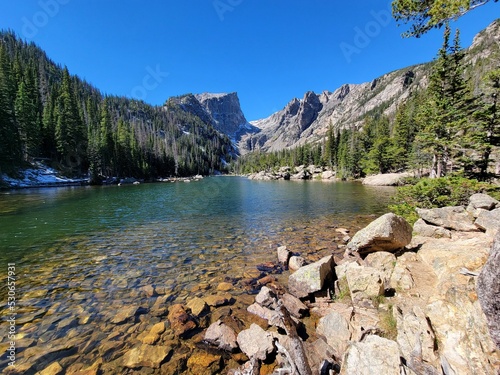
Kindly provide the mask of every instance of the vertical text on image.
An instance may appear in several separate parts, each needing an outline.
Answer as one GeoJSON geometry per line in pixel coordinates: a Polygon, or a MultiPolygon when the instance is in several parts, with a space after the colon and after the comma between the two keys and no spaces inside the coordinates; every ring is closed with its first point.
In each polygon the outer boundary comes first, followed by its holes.
{"type": "Polygon", "coordinates": [[[16,267],[15,263],[8,263],[7,268],[7,288],[8,292],[7,303],[7,307],[9,312],[7,320],[9,324],[8,335],[8,341],[9,346],[7,350],[7,357],[9,361],[8,366],[14,366],[16,361],[16,340],[15,342],[16,334],[16,267]]]}

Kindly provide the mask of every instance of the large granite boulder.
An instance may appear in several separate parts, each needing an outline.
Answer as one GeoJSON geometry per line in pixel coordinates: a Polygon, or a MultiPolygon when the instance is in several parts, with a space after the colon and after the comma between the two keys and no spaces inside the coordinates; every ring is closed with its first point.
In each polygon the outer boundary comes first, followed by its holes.
{"type": "Polygon", "coordinates": [[[417,208],[418,215],[427,223],[443,227],[444,228],[459,231],[478,231],[478,228],[474,224],[474,217],[461,206],[455,206],[453,207],[447,207],[428,209],[421,209],[417,208]]]}
{"type": "Polygon", "coordinates": [[[500,348],[500,264],[500,232],[498,232],[495,239],[494,243],[487,261],[480,274],[477,281],[477,293],[483,311],[486,316],[490,334],[497,347],[500,348]]]}
{"type": "Polygon", "coordinates": [[[290,293],[299,298],[305,298],[310,294],[322,290],[327,281],[333,281],[333,256],[331,255],[323,258],[318,261],[300,268],[288,278],[288,286],[290,293]]]}
{"type": "Polygon", "coordinates": [[[353,343],[349,348],[344,357],[343,364],[340,375],[371,375],[375,374],[394,375],[400,375],[400,354],[398,345],[396,342],[374,335],[369,335],[364,341],[353,343]]]}
{"type": "Polygon", "coordinates": [[[348,250],[357,252],[360,254],[366,254],[378,251],[384,251],[393,252],[404,247],[411,242],[412,234],[412,227],[405,219],[392,213],[388,213],[375,220],[363,229],[357,232],[353,237],[347,246],[348,250]]]}
{"type": "Polygon", "coordinates": [[[369,176],[363,179],[363,185],[378,186],[394,186],[398,185],[402,179],[412,176],[410,173],[388,173],[386,174],[380,174],[369,176]]]}

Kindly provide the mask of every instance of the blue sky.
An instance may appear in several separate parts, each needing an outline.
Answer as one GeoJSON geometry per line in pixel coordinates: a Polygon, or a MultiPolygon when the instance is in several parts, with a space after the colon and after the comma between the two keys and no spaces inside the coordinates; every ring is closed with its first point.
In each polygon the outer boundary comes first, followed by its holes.
{"type": "MultiPolygon", "coordinates": [[[[332,91],[345,83],[362,83],[393,70],[433,59],[442,41],[442,31],[434,31],[418,39],[404,39],[400,37],[405,27],[397,27],[396,22],[389,17],[390,1],[366,0],[348,2],[317,0],[150,0],[146,1],[132,0],[0,0],[0,28],[13,30],[22,37],[39,45],[57,63],[68,66],[69,72],[87,80],[105,93],[139,98],[155,105],[163,104],[169,97],[187,93],[216,92],[238,92],[242,108],[248,120],[263,118],[282,108],[294,97],[302,98],[306,91],[332,91]]],[[[474,35],[500,16],[500,4],[488,4],[463,17],[451,26],[460,27],[463,46],[469,46],[474,35]]]]}

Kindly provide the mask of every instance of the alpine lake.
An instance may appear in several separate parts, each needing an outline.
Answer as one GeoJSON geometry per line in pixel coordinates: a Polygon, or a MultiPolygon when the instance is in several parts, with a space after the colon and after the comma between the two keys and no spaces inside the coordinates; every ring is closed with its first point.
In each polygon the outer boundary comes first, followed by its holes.
{"type": "Polygon", "coordinates": [[[254,181],[241,177],[208,177],[199,181],[99,187],[67,187],[0,191],[0,275],[4,285],[0,290],[2,318],[0,329],[0,373],[34,374],[58,363],[65,373],[100,374],[195,374],[192,366],[199,365],[208,373],[224,373],[245,361],[244,355],[223,353],[203,342],[204,331],[211,322],[229,316],[242,330],[257,318],[246,311],[260,288],[258,281],[269,274],[285,285],[290,272],[277,266],[276,248],[282,245],[312,262],[333,252],[342,253],[343,236],[336,228],[347,228],[351,235],[388,210],[387,206],[394,192],[394,188],[365,186],[355,182],[285,181],[254,181]],[[181,339],[175,335],[167,320],[168,308],[174,304],[187,305],[192,299],[221,295],[226,299],[218,306],[210,306],[195,320],[198,327],[181,339]],[[156,353],[134,353],[143,356],[135,365],[130,351],[142,346],[152,327],[165,321],[164,328],[151,343],[153,347],[167,347],[167,355],[155,362],[156,353]],[[10,367],[8,358],[11,328],[15,327],[15,365],[10,367]],[[15,288],[7,289],[8,264],[14,264],[15,288]],[[14,295],[15,307],[9,310],[8,295],[14,295]]]}

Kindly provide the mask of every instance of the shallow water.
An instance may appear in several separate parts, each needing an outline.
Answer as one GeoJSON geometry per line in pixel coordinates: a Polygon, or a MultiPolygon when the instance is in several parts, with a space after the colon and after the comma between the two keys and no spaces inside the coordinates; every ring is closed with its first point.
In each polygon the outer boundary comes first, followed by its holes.
{"type": "MultiPolygon", "coordinates": [[[[15,263],[17,280],[16,287],[17,310],[16,321],[16,368],[27,373],[40,370],[56,359],[66,369],[73,370],[90,366],[101,357],[103,373],[124,372],[120,361],[125,353],[140,342],[141,335],[155,323],[167,319],[154,313],[159,294],[167,304],[185,303],[193,297],[216,293],[217,284],[223,280],[232,283],[233,309],[242,308],[253,299],[251,290],[241,281],[255,275],[256,264],[275,261],[275,247],[284,245],[312,261],[335,250],[341,237],[333,228],[346,227],[354,231],[367,224],[376,215],[384,213],[393,189],[369,187],[356,183],[343,183],[270,181],[252,181],[237,177],[215,177],[189,183],[166,183],[103,187],[58,188],[0,192],[0,276],[6,281],[7,263],[15,263]],[[123,322],[115,323],[117,314],[130,306],[140,310],[123,322]],[[151,285],[155,291],[152,296],[144,290],[151,285]]],[[[6,351],[9,311],[4,308],[0,332],[2,353],[6,351]]],[[[177,344],[176,353],[190,354],[199,339],[195,338],[177,344]]],[[[7,300],[7,288],[1,288],[0,298],[4,307],[7,300]]],[[[0,371],[8,364],[3,355],[0,360],[0,371]]]]}

